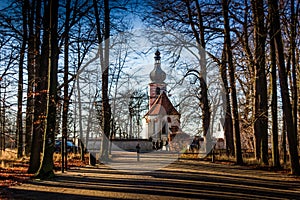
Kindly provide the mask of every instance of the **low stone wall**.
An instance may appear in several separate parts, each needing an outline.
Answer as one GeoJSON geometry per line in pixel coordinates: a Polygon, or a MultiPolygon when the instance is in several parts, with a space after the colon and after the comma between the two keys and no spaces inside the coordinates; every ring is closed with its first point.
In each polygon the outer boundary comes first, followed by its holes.
{"type": "Polygon", "coordinates": [[[152,149],[152,142],[148,140],[113,140],[112,150],[115,151],[121,150],[130,151],[136,151],[136,146],[138,143],[140,147],[140,151],[143,152],[151,151],[152,149]]]}

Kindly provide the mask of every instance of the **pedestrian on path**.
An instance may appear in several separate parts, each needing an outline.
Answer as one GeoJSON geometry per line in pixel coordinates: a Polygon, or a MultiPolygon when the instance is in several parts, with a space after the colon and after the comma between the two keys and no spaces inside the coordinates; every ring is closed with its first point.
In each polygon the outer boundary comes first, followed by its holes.
{"type": "Polygon", "coordinates": [[[140,147],[139,142],[136,146],[137,157],[137,161],[140,161],[140,147]]]}
{"type": "Polygon", "coordinates": [[[165,143],[166,151],[169,151],[169,144],[167,139],[165,143]]]}

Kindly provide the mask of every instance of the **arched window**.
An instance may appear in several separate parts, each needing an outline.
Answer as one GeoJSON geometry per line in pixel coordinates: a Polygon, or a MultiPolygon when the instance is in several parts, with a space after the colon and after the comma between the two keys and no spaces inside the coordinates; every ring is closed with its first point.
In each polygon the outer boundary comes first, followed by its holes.
{"type": "Polygon", "coordinates": [[[168,135],[168,125],[165,120],[164,122],[163,120],[162,125],[161,133],[164,135],[168,135]]]}
{"type": "Polygon", "coordinates": [[[168,117],[167,118],[168,123],[171,123],[171,119],[172,118],[168,117]]]}
{"type": "Polygon", "coordinates": [[[160,88],[158,86],[156,89],[156,95],[160,95],[160,88]]]}
{"type": "Polygon", "coordinates": [[[162,134],[167,135],[167,124],[164,122],[163,121],[162,134]]]}

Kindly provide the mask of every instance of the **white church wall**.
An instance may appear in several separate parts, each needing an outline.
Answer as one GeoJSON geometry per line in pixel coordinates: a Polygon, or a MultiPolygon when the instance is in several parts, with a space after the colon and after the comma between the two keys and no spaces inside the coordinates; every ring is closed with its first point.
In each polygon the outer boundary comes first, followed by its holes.
{"type": "Polygon", "coordinates": [[[167,137],[169,132],[170,132],[169,128],[170,128],[173,126],[180,127],[180,116],[176,115],[167,115],[161,118],[158,116],[148,116],[148,123],[146,119],[142,121],[145,123],[144,127],[145,126],[147,130],[145,134],[146,134],[146,138],[152,137],[154,139],[159,139],[159,137],[167,137]],[[166,123],[166,128],[167,134],[165,135],[161,135],[161,131],[163,127],[164,123],[166,123]]]}

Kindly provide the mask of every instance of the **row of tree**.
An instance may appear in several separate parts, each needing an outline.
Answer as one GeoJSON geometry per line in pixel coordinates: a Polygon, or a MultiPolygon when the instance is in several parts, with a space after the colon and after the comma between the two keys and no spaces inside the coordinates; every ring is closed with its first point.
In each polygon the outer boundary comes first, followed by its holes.
{"type": "MultiPolygon", "coordinates": [[[[1,12],[1,21],[2,35],[4,36],[3,47],[7,48],[12,53],[17,50],[19,51],[18,56],[10,61],[18,64],[18,103],[16,129],[18,153],[18,157],[23,157],[23,147],[25,146],[26,155],[30,155],[30,160],[29,173],[35,173],[39,177],[49,177],[53,176],[53,154],[58,125],[59,104],[62,100],[62,140],[66,147],[68,131],[68,110],[70,97],[73,93],[69,91],[71,82],[75,79],[83,63],[83,59],[89,51],[92,46],[98,46],[98,51],[94,60],[101,60],[102,74],[102,88],[102,113],[103,122],[102,127],[105,132],[109,132],[110,108],[109,109],[107,88],[108,80],[108,50],[110,30],[109,7],[109,1],[93,1],[92,3],[88,1],[66,1],[65,4],[59,4],[62,2],[51,0],[47,1],[24,0],[26,1],[11,1],[1,12]],[[24,129],[23,121],[23,111],[24,73],[23,69],[27,69],[27,77],[25,78],[27,87],[26,102],[26,125],[24,129]],[[73,67],[70,66],[70,50],[77,56],[72,61],[73,67]],[[63,71],[63,81],[59,83],[60,76],[58,72],[63,71]],[[74,74],[69,73],[70,68],[75,70],[74,74]],[[59,69],[59,65],[61,65],[63,59],[63,68],[59,69]],[[22,21],[18,21],[20,14],[20,12],[22,21]],[[63,48],[63,56],[59,55],[63,48]],[[95,29],[93,24],[97,24],[95,29]],[[96,32],[96,37],[92,34],[96,32]],[[100,25],[104,22],[104,26],[100,25]],[[91,23],[86,25],[83,23],[91,23]],[[93,11],[91,16],[90,11],[93,11]]],[[[4,77],[10,66],[6,64],[6,69],[2,75],[4,77]]],[[[62,160],[66,160],[66,151],[64,148],[62,160]]],[[[104,151],[103,155],[107,156],[104,151]]]]}
{"type": "MultiPolygon", "coordinates": [[[[269,165],[269,144],[272,144],[272,163],[275,168],[280,167],[279,145],[278,141],[280,126],[282,131],[283,153],[287,149],[285,141],[287,135],[291,169],[292,174],[299,174],[298,140],[299,106],[298,97],[299,85],[299,34],[297,34],[299,27],[299,1],[273,1],[253,0],[238,1],[218,0],[209,2],[193,0],[178,1],[166,0],[164,1],[151,1],[150,5],[152,9],[150,14],[146,16],[145,20],[152,25],[166,29],[172,29],[183,34],[199,45],[198,55],[199,59],[198,77],[200,81],[201,96],[198,95],[199,103],[202,113],[202,128],[205,137],[209,137],[209,128],[211,117],[210,98],[207,93],[209,89],[205,83],[207,71],[206,56],[202,53],[206,50],[209,57],[218,63],[225,90],[224,91],[227,104],[223,107],[226,111],[224,127],[227,147],[230,153],[234,155],[238,164],[242,164],[242,144],[250,142],[255,150],[255,158],[264,165],[269,165]],[[283,124],[278,124],[278,116],[283,117],[283,124]],[[280,95],[276,92],[280,89],[280,95]]],[[[191,72],[187,68],[187,73],[191,72]]]]}
{"type": "MultiPolygon", "coordinates": [[[[209,59],[218,64],[220,77],[224,85],[223,110],[225,111],[224,122],[226,145],[228,152],[235,157],[238,164],[243,164],[242,149],[249,143],[255,150],[256,159],[263,164],[269,164],[269,143],[272,143],[272,163],[274,167],[280,167],[279,138],[282,137],[282,148],[285,153],[287,137],[292,174],[300,174],[298,151],[297,125],[300,105],[298,100],[299,82],[299,25],[299,1],[292,0],[281,2],[271,0],[267,2],[260,0],[214,0],[209,2],[198,0],[166,0],[160,1],[152,0],[139,2],[133,1],[103,0],[83,1],[71,0],[64,2],[52,0],[19,0],[10,2],[1,9],[0,16],[1,40],[1,80],[1,123],[6,121],[3,109],[7,108],[2,91],[17,87],[17,92],[4,93],[17,96],[16,129],[18,156],[22,158],[24,146],[26,155],[30,155],[30,164],[29,171],[43,177],[53,176],[53,153],[56,133],[61,132],[63,141],[65,145],[69,134],[70,117],[72,101],[80,101],[86,89],[80,90],[80,81],[88,81],[89,77],[81,78],[80,73],[94,62],[102,69],[95,94],[90,95],[91,103],[88,110],[92,111],[96,102],[102,134],[106,136],[102,144],[101,159],[106,160],[108,156],[108,139],[115,135],[115,130],[122,127],[122,113],[115,110],[118,105],[115,100],[118,93],[119,82],[126,74],[125,70],[128,50],[120,49],[118,63],[112,66],[110,58],[111,50],[111,36],[128,31],[131,25],[130,16],[140,16],[148,28],[149,38],[156,46],[161,46],[174,58],[170,64],[175,70],[181,70],[187,78],[191,73],[200,81],[188,96],[195,96],[201,118],[197,118],[207,142],[211,141],[212,99],[207,78],[209,59]],[[196,69],[194,65],[180,66],[180,56],[184,45],[174,36],[175,32],[180,34],[192,44],[197,44],[195,54],[199,58],[196,69]],[[170,34],[162,40],[156,39],[166,31],[170,34]],[[92,58],[86,59],[91,52],[95,52],[92,58]],[[9,86],[14,84],[16,79],[19,83],[13,87],[9,86]],[[115,84],[113,92],[111,84],[115,84]],[[283,134],[278,134],[281,129],[283,134]],[[280,89],[280,95],[276,92],[280,89]]],[[[84,138],[82,129],[85,125],[79,119],[80,139],[84,138]]],[[[2,123],[1,136],[7,134],[6,125],[2,123]]],[[[83,116],[82,109],[84,105],[78,104],[79,117],[83,116]]],[[[62,160],[67,160],[66,150],[62,151],[62,160]]],[[[86,133],[86,145],[89,137],[89,129],[86,133]]],[[[129,42],[125,38],[121,43],[129,42]]]]}

